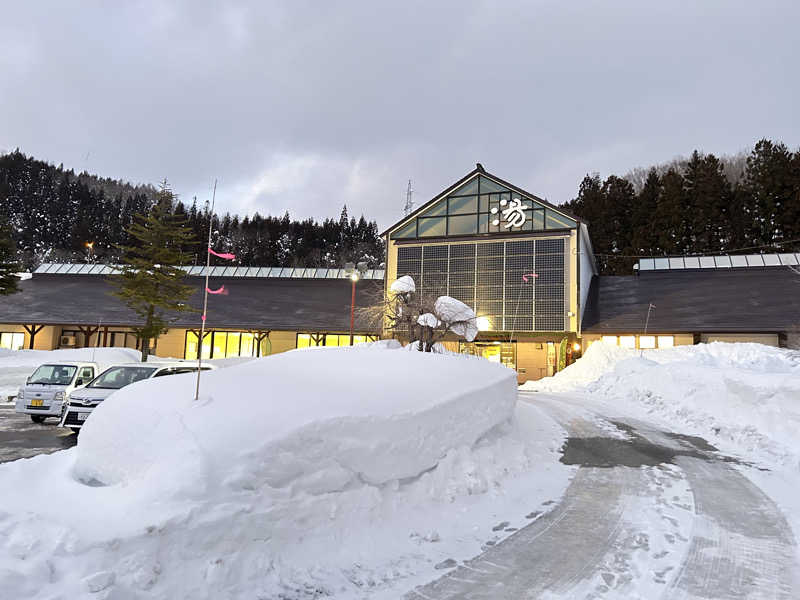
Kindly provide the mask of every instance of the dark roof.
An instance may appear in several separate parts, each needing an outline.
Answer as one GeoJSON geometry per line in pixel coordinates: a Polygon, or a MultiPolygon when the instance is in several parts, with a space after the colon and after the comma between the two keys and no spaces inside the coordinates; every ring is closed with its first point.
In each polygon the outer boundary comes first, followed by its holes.
{"type": "Polygon", "coordinates": [[[480,163],[476,163],[476,168],[471,171],[427,202],[386,229],[381,235],[385,235],[389,232],[429,207],[435,202],[453,191],[475,175],[482,175],[491,179],[515,192],[528,197],[545,206],[551,208],[572,219],[580,223],[585,221],[581,218],[565,210],[561,207],[555,205],[486,171],[480,163]]]}
{"type": "MultiPolygon", "coordinates": [[[[349,331],[350,321],[351,284],[349,280],[334,279],[266,278],[255,279],[214,277],[209,286],[215,289],[224,284],[229,295],[209,295],[207,328],[315,331],[349,331]]],[[[0,323],[31,324],[49,324],[130,326],[141,323],[141,319],[111,294],[112,287],[107,277],[88,275],[37,275],[20,282],[21,292],[0,298],[0,323]]],[[[356,286],[356,307],[365,307],[383,292],[383,280],[361,280],[356,286]]],[[[171,325],[175,327],[200,328],[200,312],[184,312],[176,315],[171,325]]],[[[197,289],[188,303],[198,309],[202,307],[202,291],[205,279],[201,277],[187,277],[186,281],[197,289]]],[[[357,310],[355,329],[360,332],[368,332],[374,329],[361,320],[357,310]]]]}
{"type": "Polygon", "coordinates": [[[650,303],[655,305],[648,324],[648,331],[669,333],[706,332],[753,332],[776,333],[794,330],[800,326],[800,277],[785,267],[708,270],[656,271],[629,276],[597,276],[592,281],[581,330],[587,333],[642,332],[650,303]]]}

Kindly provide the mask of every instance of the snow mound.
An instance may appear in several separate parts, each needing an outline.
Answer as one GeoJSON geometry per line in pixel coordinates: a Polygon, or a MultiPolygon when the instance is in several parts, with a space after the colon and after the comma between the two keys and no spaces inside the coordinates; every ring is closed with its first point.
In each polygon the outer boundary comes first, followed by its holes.
{"type": "Polygon", "coordinates": [[[470,361],[468,370],[459,358],[409,352],[351,352],[325,349],[287,353],[203,374],[201,402],[193,402],[194,377],[190,375],[145,381],[119,390],[96,410],[81,433],[75,468],[77,477],[110,485],[142,481],[161,489],[160,474],[182,472],[185,479],[170,482],[176,494],[204,494],[217,485],[230,489],[281,489],[319,493],[338,491],[360,481],[375,485],[415,476],[429,469],[452,448],[471,445],[485,433],[511,417],[516,400],[515,372],[493,364],[470,361]],[[147,428],[130,427],[145,416],[147,428]]]}
{"type": "Polygon", "coordinates": [[[641,409],[651,417],[655,416],[682,430],[689,430],[724,443],[748,455],[766,453],[768,460],[790,461],[800,465],[800,446],[795,435],[800,426],[800,352],[752,343],[714,343],[639,352],[600,343],[593,344],[583,357],[553,377],[524,384],[524,390],[559,393],[581,391],[615,405],[624,411],[634,408],[641,409]]]}
{"type": "Polygon", "coordinates": [[[85,425],[75,449],[0,465],[0,489],[8,489],[0,516],[0,578],[13,598],[85,597],[99,590],[114,597],[172,600],[184,598],[326,597],[361,598],[379,587],[389,597],[401,597],[391,589],[397,580],[409,584],[438,574],[432,566],[451,556],[461,559],[477,554],[501,511],[523,523],[530,504],[559,496],[571,472],[556,460],[565,432],[530,405],[517,406],[516,372],[491,362],[399,350],[395,341],[357,348],[316,348],[284,353],[202,374],[201,400],[194,402],[194,374],[140,381],[118,391],[96,409],[85,425]]]}

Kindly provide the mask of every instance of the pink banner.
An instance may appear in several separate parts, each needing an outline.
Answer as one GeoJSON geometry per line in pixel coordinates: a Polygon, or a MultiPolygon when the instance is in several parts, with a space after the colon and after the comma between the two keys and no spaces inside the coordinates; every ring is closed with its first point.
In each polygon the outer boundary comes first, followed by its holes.
{"type": "Polygon", "coordinates": [[[534,278],[538,277],[538,274],[532,273],[528,273],[530,274],[523,274],[522,277],[524,283],[526,283],[528,282],[528,278],[534,278]]]}
{"type": "Polygon", "coordinates": [[[226,290],[224,285],[219,288],[215,290],[213,290],[207,287],[206,290],[209,294],[218,294],[227,295],[228,291],[226,290]]]}
{"type": "Polygon", "coordinates": [[[209,247],[208,252],[213,255],[227,260],[231,260],[235,259],[235,255],[230,253],[218,253],[214,251],[211,247],[209,247]]]}

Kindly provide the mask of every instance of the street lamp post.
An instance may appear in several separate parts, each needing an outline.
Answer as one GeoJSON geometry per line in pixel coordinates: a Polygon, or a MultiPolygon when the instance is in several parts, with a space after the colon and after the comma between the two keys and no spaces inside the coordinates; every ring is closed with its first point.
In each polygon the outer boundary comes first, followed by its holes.
{"type": "Polygon", "coordinates": [[[355,298],[356,284],[359,280],[361,276],[367,268],[367,264],[364,262],[359,262],[356,266],[351,263],[345,263],[345,270],[349,275],[352,284],[351,297],[350,326],[350,334],[349,343],[351,347],[354,342],[354,314],[355,298]]]}
{"type": "Polygon", "coordinates": [[[356,283],[359,279],[359,271],[353,271],[350,276],[352,284],[351,304],[350,319],[350,341],[349,343],[352,347],[354,340],[354,311],[355,297],[356,283]]]}

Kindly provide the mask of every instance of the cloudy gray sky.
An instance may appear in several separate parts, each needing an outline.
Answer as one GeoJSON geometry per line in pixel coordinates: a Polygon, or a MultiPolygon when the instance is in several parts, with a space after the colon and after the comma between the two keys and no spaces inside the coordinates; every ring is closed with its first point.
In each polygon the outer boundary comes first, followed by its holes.
{"type": "Polygon", "coordinates": [[[573,197],[584,173],[622,174],[634,167],[666,161],[695,148],[721,154],[747,149],[761,136],[782,140],[795,149],[800,143],[800,78],[798,74],[800,3],[794,1],[716,1],[388,2],[24,2],[0,0],[0,150],[20,150],[57,164],[136,182],[156,182],[166,176],[183,199],[207,198],[214,177],[219,178],[218,205],[223,210],[321,217],[338,215],[342,204],[388,227],[401,213],[407,179],[413,179],[418,203],[428,199],[481,162],[490,171],[558,204],[573,197]]]}

